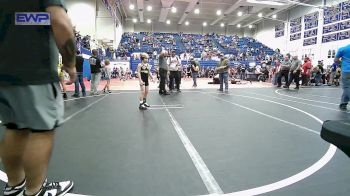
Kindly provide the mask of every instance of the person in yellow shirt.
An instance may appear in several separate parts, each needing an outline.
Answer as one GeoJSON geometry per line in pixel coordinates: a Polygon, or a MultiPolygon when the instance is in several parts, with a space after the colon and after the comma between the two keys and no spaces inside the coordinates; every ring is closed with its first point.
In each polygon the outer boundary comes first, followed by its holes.
{"type": "Polygon", "coordinates": [[[59,61],[59,62],[57,66],[58,75],[59,77],[60,83],[62,90],[63,98],[66,99],[67,99],[66,86],[65,82],[64,81],[64,72],[62,68],[63,66],[62,62],[62,58],[60,54],[59,61]]]}

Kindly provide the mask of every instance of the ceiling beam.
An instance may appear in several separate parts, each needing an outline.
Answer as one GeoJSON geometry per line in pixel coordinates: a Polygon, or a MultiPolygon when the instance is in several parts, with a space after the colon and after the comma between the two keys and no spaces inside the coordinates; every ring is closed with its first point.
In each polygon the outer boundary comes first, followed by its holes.
{"type": "Polygon", "coordinates": [[[245,0],[239,0],[236,2],[226,10],[225,9],[224,14],[211,23],[210,25],[214,25],[225,17],[225,16],[230,14],[238,8],[239,8],[239,5],[240,7],[242,3],[245,3],[245,0]]]}
{"type": "Polygon", "coordinates": [[[139,20],[140,22],[144,22],[144,17],[143,13],[144,7],[144,0],[137,0],[137,4],[139,16],[139,20]]]}
{"type": "Polygon", "coordinates": [[[170,10],[172,6],[175,1],[176,0],[161,0],[162,7],[161,10],[159,18],[159,22],[165,22],[165,21],[170,10]]]}
{"type": "MultiPolygon", "coordinates": [[[[282,12],[286,10],[290,9],[299,5],[304,6],[302,5],[306,6],[304,5],[310,5],[308,4],[304,4],[306,3],[310,1],[311,0],[305,0],[302,4],[298,3],[299,4],[291,4],[283,6],[276,10],[266,15],[262,18],[260,18],[249,23],[243,26],[243,27],[247,27],[247,26],[255,24],[260,22],[268,17],[269,17],[280,12],[282,12]]],[[[293,1],[289,0],[288,1],[288,2],[293,3],[293,1]]],[[[296,3],[295,1],[294,3],[296,3]]]]}
{"type": "Polygon", "coordinates": [[[250,12],[248,8],[247,12],[249,12],[243,15],[244,16],[239,17],[227,25],[234,25],[238,24],[242,21],[248,18],[254,14],[259,13],[259,12],[269,6],[264,5],[263,6],[255,7],[253,7],[253,8],[250,12]]]}
{"type": "Polygon", "coordinates": [[[186,9],[185,10],[185,11],[178,23],[180,25],[183,23],[189,13],[194,9],[196,5],[199,0],[191,0],[186,9]]]}

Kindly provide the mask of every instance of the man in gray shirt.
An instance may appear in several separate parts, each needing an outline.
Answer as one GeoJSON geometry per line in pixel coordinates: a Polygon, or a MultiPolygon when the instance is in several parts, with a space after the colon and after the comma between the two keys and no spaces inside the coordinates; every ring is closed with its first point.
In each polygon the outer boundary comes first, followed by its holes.
{"type": "Polygon", "coordinates": [[[160,77],[159,92],[160,95],[169,95],[168,91],[167,93],[165,87],[166,79],[168,75],[168,72],[169,68],[167,60],[168,58],[168,52],[163,50],[159,56],[159,73],[160,77]]]}
{"type": "Polygon", "coordinates": [[[290,72],[290,76],[289,80],[284,87],[285,88],[289,88],[289,87],[293,80],[296,84],[296,88],[294,89],[299,89],[299,77],[300,75],[302,62],[298,59],[298,56],[293,56],[292,62],[291,63],[290,72]]]}
{"type": "Polygon", "coordinates": [[[291,66],[291,62],[289,58],[290,58],[289,55],[286,55],[284,59],[281,63],[281,67],[279,71],[278,72],[277,80],[278,86],[276,87],[281,87],[282,83],[282,77],[286,78],[285,79],[286,85],[288,81],[289,71],[291,66]]]}

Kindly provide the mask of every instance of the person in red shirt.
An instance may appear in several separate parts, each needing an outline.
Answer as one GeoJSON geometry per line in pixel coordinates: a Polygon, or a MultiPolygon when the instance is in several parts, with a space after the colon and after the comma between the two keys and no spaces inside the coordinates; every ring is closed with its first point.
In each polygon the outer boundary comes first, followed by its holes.
{"type": "Polygon", "coordinates": [[[304,62],[304,64],[302,66],[302,71],[301,76],[302,74],[302,85],[304,86],[308,86],[310,79],[310,75],[311,77],[310,71],[312,67],[311,59],[309,57],[305,57],[304,62]]]}

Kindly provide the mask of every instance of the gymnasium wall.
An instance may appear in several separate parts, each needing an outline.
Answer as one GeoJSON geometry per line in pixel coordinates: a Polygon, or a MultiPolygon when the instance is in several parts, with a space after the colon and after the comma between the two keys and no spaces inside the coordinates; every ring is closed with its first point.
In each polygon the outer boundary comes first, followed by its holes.
{"type": "MultiPolygon", "coordinates": [[[[270,20],[264,20],[257,25],[256,33],[254,35],[255,38],[261,42],[272,48],[277,48],[281,49],[283,53],[287,53],[296,54],[300,57],[305,54],[312,57],[314,61],[320,60],[324,60],[325,64],[330,64],[333,62],[333,58],[328,58],[328,54],[329,50],[333,50],[337,51],[338,48],[346,45],[350,43],[349,39],[344,40],[325,43],[322,43],[323,17],[323,11],[316,8],[302,6],[298,6],[285,12],[277,14],[279,19],[289,21],[298,17],[302,17],[302,24],[301,39],[290,41],[290,27],[285,24],[285,31],[284,36],[275,39],[275,26],[281,23],[281,22],[270,20]],[[317,40],[317,44],[308,46],[303,46],[304,34],[304,20],[303,15],[315,12],[320,11],[319,20],[317,40]]],[[[344,1],[346,0],[327,0],[325,5],[333,5],[344,1]]],[[[314,0],[307,3],[315,5],[323,5],[323,0],[314,0]]]]}
{"type": "Polygon", "coordinates": [[[214,33],[230,35],[234,35],[235,34],[241,36],[244,34],[243,29],[237,29],[236,27],[232,26],[221,27],[218,25],[214,26],[208,25],[207,27],[203,27],[202,24],[191,24],[188,26],[184,25],[172,24],[168,25],[164,23],[155,22],[150,24],[144,23],[134,23],[131,21],[126,21],[124,24],[124,31],[127,32],[162,32],[177,33],[181,32],[186,33],[194,33],[199,34],[214,33]]]}
{"type": "Polygon", "coordinates": [[[73,24],[76,28],[83,35],[91,35],[92,39],[103,40],[113,40],[113,46],[116,47],[118,46],[121,39],[123,33],[123,29],[120,18],[114,19],[108,11],[103,4],[101,0],[67,0],[65,1],[68,12],[73,24]]]}

